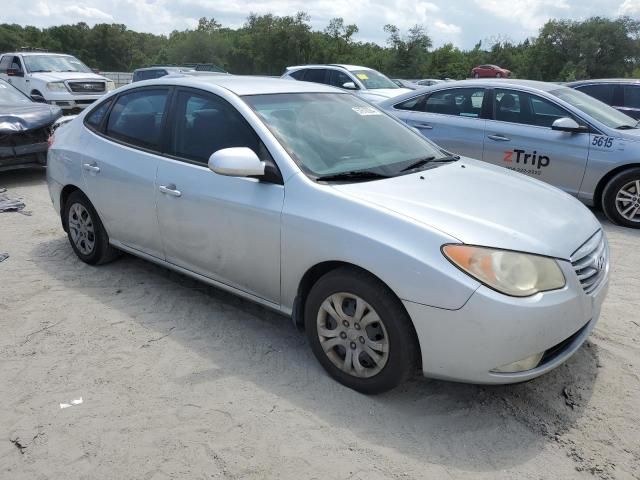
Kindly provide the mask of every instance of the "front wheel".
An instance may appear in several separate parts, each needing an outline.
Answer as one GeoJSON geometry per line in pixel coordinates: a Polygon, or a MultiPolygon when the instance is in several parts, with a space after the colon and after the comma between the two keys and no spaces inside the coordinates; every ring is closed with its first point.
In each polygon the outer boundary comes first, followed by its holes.
{"type": "Polygon", "coordinates": [[[378,280],[365,272],[350,268],[340,268],[322,276],[311,290],[305,304],[305,327],[313,352],[321,364],[332,377],[347,387],[366,394],[376,394],[392,389],[410,377],[416,370],[418,355],[417,339],[410,319],[396,296],[378,280]]]}
{"type": "Polygon", "coordinates": [[[503,75],[499,72],[496,73],[496,78],[501,78],[502,76],[503,75]]]}
{"type": "Polygon", "coordinates": [[[477,79],[480,77],[479,72],[478,74],[477,72],[473,74],[473,77],[477,79]]]}
{"type": "Polygon", "coordinates": [[[613,222],[617,224],[633,228],[640,228],[640,168],[631,168],[616,175],[608,182],[603,192],[602,199],[602,204],[603,210],[607,217],[613,222]]]}

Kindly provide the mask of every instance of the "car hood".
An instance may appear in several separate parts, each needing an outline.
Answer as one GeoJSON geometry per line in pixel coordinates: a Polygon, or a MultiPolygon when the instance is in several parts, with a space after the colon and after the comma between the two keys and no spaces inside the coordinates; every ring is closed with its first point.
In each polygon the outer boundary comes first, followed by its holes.
{"type": "Polygon", "coordinates": [[[593,234],[600,229],[600,224],[591,212],[576,199],[556,188],[525,176],[502,168],[466,158],[461,160],[414,174],[368,182],[334,185],[335,189],[422,223],[454,237],[464,243],[526,252],[566,259],[593,234]]]}
{"type": "Polygon", "coordinates": [[[31,75],[46,82],[60,81],[73,80],[84,80],[103,81],[107,81],[107,78],[93,73],[85,72],[36,72],[31,75]]]}
{"type": "Polygon", "coordinates": [[[0,105],[0,134],[16,133],[24,131],[37,129],[51,124],[63,114],[59,107],[36,103],[27,104],[11,105],[0,105]]]}

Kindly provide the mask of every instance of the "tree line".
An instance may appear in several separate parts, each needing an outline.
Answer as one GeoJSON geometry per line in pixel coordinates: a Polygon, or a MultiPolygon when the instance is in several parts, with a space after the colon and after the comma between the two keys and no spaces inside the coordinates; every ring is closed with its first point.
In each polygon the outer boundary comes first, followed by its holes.
{"type": "Polygon", "coordinates": [[[619,77],[640,77],[640,21],[627,17],[612,19],[593,17],[583,21],[551,20],[542,26],[537,36],[517,42],[498,37],[485,43],[479,42],[471,50],[462,50],[450,43],[434,48],[426,26],[417,24],[404,33],[395,25],[383,26],[388,39],[385,46],[354,39],[359,30],[356,24],[346,24],[342,18],[333,18],[323,30],[312,30],[308,13],[300,12],[291,16],[262,15],[250,14],[242,27],[236,29],[225,27],[213,18],[201,18],[196,28],[159,35],[132,31],[122,24],[100,24],[90,27],[85,23],[39,28],[14,24],[0,24],[0,53],[26,46],[73,54],[91,67],[104,71],[127,71],[154,64],[215,63],[231,73],[280,75],[286,66],[311,63],[346,63],[367,66],[381,71],[394,78],[467,78],[474,66],[487,63],[510,69],[517,77],[551,81],[567,81],[586,78],[619,77]]]}

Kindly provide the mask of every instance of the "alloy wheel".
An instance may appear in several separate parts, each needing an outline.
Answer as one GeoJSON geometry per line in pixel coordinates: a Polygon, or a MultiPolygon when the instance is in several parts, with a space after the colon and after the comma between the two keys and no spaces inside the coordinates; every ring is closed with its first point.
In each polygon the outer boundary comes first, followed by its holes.
{"type": "Polygon", "coordinates": [[[354,294],[343,292],[339,292],[331,295],[323,301],[317,314],[317,332],[320,343],[327,357],[334,365],[347,374],[361,378],[370,378],[379,373],[387,364],[389,357],[389,337],[383,321],[372,307],[366,301],[354,294]]]}
{"type": "Polygon", "coordinates": [[[640,223],[640,178],[627,183],[621,187],[616,196],[615,202],[617,210],[622,217],[629,221],[640,223]]]}
{"type": "Polygon", "coordinates": [[[89,212],[81,203],[73,203],[69,209],[68,218],[68,225],[72,240],[77,249],[84,255],[89,255],[94,251],[96,239],[93,221],[89,212]]]}

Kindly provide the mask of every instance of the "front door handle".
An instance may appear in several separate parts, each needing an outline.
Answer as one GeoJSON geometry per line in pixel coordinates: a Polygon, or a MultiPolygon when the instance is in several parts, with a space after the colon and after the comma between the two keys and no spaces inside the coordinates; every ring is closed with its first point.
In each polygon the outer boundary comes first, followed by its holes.
{"type": "Polygon", "coordinates": [[[84,165],[83,163],[83,169],[89,172],[94,173],[98,173],[100,172],[100,168],[94,163],[94,164],[85,163],[84,165]]]}
{"type": "Polygon", "coordinates": [[[429,124],[423,123],[415,123],[412,125],[416,128],[425,129],[433,129],[433,126],[429,124]]]}
{"type": "Polygon", "coordinates": [[[490,134],[492,135],[488,135],[488,138],[495,141],[510,141],[510,138],[507,137],[501,134],[490,134]]]}
{"type": "Polygon", "coordinates": [[[169,195],[176,197],[180,197],[182,195],[180,191],[176,189],[176,186],[172,184],[168,185],[160,185],[159,188],[160,192],[169,195]]]}

